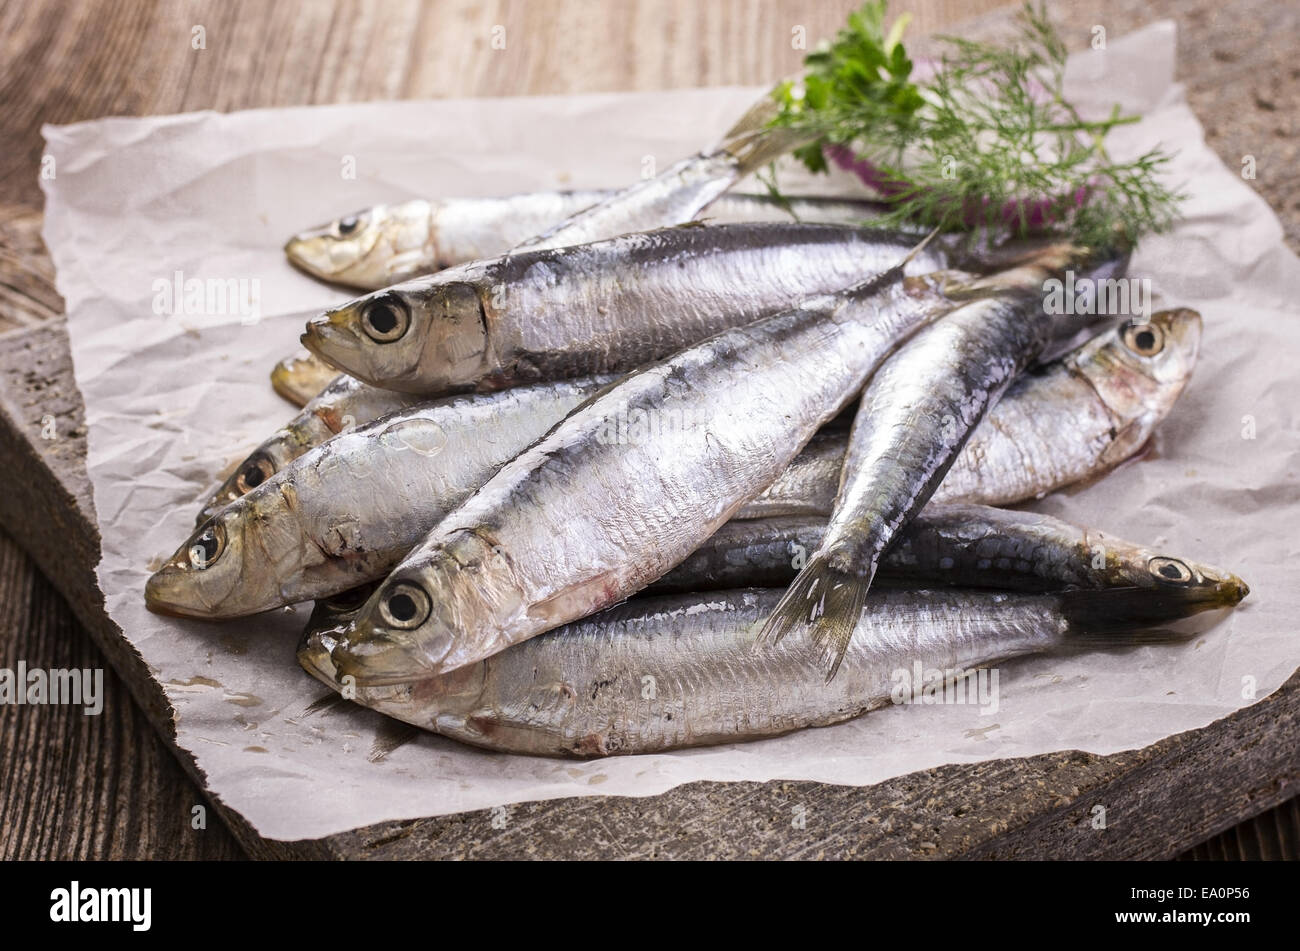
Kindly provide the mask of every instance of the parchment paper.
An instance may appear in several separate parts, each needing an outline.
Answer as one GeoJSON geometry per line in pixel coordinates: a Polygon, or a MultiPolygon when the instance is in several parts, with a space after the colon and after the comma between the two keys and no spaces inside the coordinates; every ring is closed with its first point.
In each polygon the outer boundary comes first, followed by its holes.
{"type": "Polygon", "coordinates": [[[1108,754],[1206,724],[1277,688],[1300,662],[1296,635],[1297,434],[1300,267],[1268,206],[1208,149],[1173,77],[1174,27],[1162,22],[1075,61],[1076,99],[1103,111],[1115,100],[1148,118],[1114,133],[1113,153],[1123,156],[1158,142],[1180,150],[1171,175],[1191,192],[1184,221],[1172,235],[1143,242],[1130,273],[1151,278],[1166,302],[1195,306],[1206,319],[1200,366],[1147,457],[1086,488],[1041,500],[1044,511],[1240,572],[1254,589],[1240,610],[1189,645],[1004,664],[999,711],[986,717],[974,706],[896,706],[841,725],[765,741],[661,755],[578,762],[490,754],[426,734],[381,756],[395,734],[378,714],[348,705],[308,713],[324,692],[293,660],[304,609],[219,624],[176,621],[147,613],[141,593],[152,562],[172,552],[191,530],[196,501],[228,466],[293,413],[267,386],[272,363],[293,348],[304,316],[343,297],[289,268],[279,249],[292,232],[375,202],[427,195],[484,195],[556,187],[618,186],[636,179],[648,154],[661,167],[706,145],[762,91],[745,89],[364,105],[95,121],[44,130],[57,175],[47,183],[45,238],[56,263],[89,430],[89,469],[104,549],[98,575],[109,613],[150,664],[175,708],[179,743],[193,752],[213,791],[266,837],[316,837],[379,821],[447,813],[535,799],[595,794],[652,795],[686,781],[796,779],[863,785],[925,767],[1073,748],[1108,754]],[[257,279],[261,319],[246,326],[239,315],[158,315],[153,282],[184,277],[257,279]]]}

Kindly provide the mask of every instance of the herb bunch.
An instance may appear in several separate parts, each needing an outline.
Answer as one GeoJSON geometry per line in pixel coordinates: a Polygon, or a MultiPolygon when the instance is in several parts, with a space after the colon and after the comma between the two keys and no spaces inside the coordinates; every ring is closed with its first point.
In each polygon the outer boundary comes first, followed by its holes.
{"type": "Polygon", "coordinates": [[[782,84],[773,92],[781,110],[772,124],[800,128],[817,136],[817,141],[795,153],[812,172],[825,172],[827,153],[874,186],[891,206],[880,225],[912,224],[947,231],[984,230],[1019,236],[1049,227],[1069,230],[1080,242],[1103,245],[1166,229],[1174,220],[1181,197],[1158,179],[1170,156],[1156,148],[1130,161],[1114,161],[1105,149],[1105,136],[1113,127],[1138,120],[1115,109],[1105,120],[1084,120],[1064,95],[1066,48],[1041,7],[1025,6],[1020,15],[1020,32],[1015,43],[1004,48],[955,37],[940,37],[946,48],[932,78],[914,83],[911,63],[899,39],[907,21],[902,17],[885,33],[886,0],[874,0],[852,15],[833,43],[808,55],[802,80],[782,84]]]}

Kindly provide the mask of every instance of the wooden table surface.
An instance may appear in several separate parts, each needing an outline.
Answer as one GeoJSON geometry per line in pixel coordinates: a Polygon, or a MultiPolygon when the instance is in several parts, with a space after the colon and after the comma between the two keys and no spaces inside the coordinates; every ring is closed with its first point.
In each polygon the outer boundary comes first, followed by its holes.
{"type": "MultiPolygon", "coordinates": [[[[1174,855],[1222,828],[1237,827],[1188,853],[1196,858],[1295,856],[1300,770],[1294,755],[1300,679],[1260,705],[1200,732],[1115,758],[1069,753],[980,767],[946,767],[861,790],[805,784],[695,784],[649,800],[587,800],[560,820],[549,804],[519,807],[509,834],[491,836],[482,813],[374,827],[294,850],[260,840],[231,816],[239,840],[213,815],[203,832],[190,829],[191,808],[207,802],[167,736],[165,711],[139,682],[131,656],[106,637],[99,595],[87,581],[98,543],[88,526],[80,397],[71,386],[51,265],[40,241],[39,126],[96,117],[398,98],[502,95],[764,83],[795,69],[803,54],[790,46],[791,29],[802,25],[811,40],[832,33],[855,3],[844,0],[671,0],[483,2],[92,2],[0,2],[0,126],[5,144],[0,160],[0,445],[21,476],[0,499],[0,543],[0,666],[107,667],[105,714],[87,718],[75,707],[0,707],[0,857],[223,858],[257,855],[911,855],[1174,855]],[[1142,802],[1149,810],[1112,844],[1069,845],[1071,813],[1102,790],[1115,801],[1142,802]],[[1160,778],[1228,761],[1242,781],[1207,787],[1189,809],[1159,792],[1160,778]],[[828,819],[822,835],[797,848],[782,840],[776,815],[795,794],[828,819]],[[69,422],[58,445],[36,446],[31,422],[49,412],[69,422]],[[505,26],[507,49],[491,49],[491,30],[505,26]],[[207,49],[191,49],[192,28],[204,26],[207,49]],[[999,819],[977,814],[992,801],[1005,801],[999,819]]],[[[1247,152],[1256,156],[1259,187],[1283,219],[1292,248],[1300,245],[1300,180],[1295,133],[1300,74],[1295,5],[1249,0],[1221,13],[1213,0],[1103,0],[1054,6],[1072,47],[1085,44],[1095,23],[1117,36],[1162,16],[1180,22],[1179,75],[1213,145],[1233,168],[1247,152]]],[[[893,3],[915,14],[909,35],[920,36],[1001,5],[996,0],[893,3]]],[[[961,31],[988,35],[1005,29],[1005,10],[961,31]]]]}

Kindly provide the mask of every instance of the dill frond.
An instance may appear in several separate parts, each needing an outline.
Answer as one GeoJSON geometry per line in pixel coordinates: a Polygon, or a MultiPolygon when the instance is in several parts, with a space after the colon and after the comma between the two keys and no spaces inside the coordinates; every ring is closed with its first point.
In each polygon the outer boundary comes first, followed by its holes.
{"type": "Polygon", "coordinates": [[[1170,156],[1157,148],[1129,162],[1114,161],[1104,147],[1110,129],[1139,120],[1116,109],[1105,119],[1086,121],[1064,95],[1066,47],[1041,6],[1028,5],[1020,12],[1018,40],[1005,48],[956,37],[939,37],[946,48],[932,78],[917,84],[911,80],[912,65],[899,39],[901,24],[884,34],[885,2],[874,0],[854,14],[834,42],[808,55],[802,83],[784,83],[774,94],[782,109],[773,123],[801,127],[818,135],[816,143],[796,153],[812,171],[826,171],[828,150],[841,159],[846,148],[891,208],[878,223],[1017,236],[1049,229],[1069,230],[1080,242],[1101,246],[1169,228],[1183,197],[1160,180],[1170,156]]]}

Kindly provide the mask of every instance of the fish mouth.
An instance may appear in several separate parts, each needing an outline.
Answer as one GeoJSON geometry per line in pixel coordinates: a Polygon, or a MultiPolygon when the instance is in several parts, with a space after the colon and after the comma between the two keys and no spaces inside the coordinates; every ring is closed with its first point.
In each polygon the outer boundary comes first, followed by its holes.
{"type": "Polygon", "coordinates": [[[330,653],[330,659],[335,671],[335,681],[341,683],[344,677],[351,677],[356,685],[364,687],[391,686],[425,679],[440,673],[424,654],[409,643],[392,636],[380,633],[352,641],[341,639],[330,653]]]}
{"type": "Polygon", "coordinates": [[[329,282],[347,285],[352,272],[358,268],[364,269],[365,262],[381,243],[384,233],[383,228],[371,226],[368,216],[364,222],[360,221],[362,213],[357,214],[357,227],[344,236],[339,233],[337,222],[302,231],[290,238],[283,246],[284,253],[291,265],[311,276],[329,282]]]}
{"type": "Polygon", "coordinates": [[[331,659],[330,651],[336,643],[334,639],[325,636],[320,632],[314,632],[307,635],[299,646],[296,656],[303,669],[321,683],[337,691],[339,687],[336,670],[331,659]]]}
{"type": "Polygon", "coordinates": [[[272,371],[270,377],[272,387],[279,396],[294,402],[292,383],[292,375],[288,367],[282,364],[277,364],[272,371]]]}
{"type": "Polygon", "coordinates": [[[290,238],[283,247],[283,251],[290,264],[312,277],[331,281],[337,275],[329,251],[325,244],[328,239],[322,233],[310,231],[301,233],[290,238]]]}
{"type": "Polygon", "coordinates": [[[300,340],[303,346],[334,368],[347,373],[346,363],[349,356],[355,357],[361,352],[358,340],[345,324],[348,315],[347,311],[333,311],[308,320],[300,340]]]}
{"type": "Polygon", "coordinates": [[[1247,582],[1234,575],[1216,585],[1214,589],[1214,596],[1215,606],[1228,607],[1234,607],[1249,595],[1250,589],[1247,582]]]}
{"type": "Polygon", "coordinates": [[[1175,341],[1189,366],[1194,365],[1198,355],[1203,326],[1201,315],[1197,311],[1186,308],[1180,308],[1175,310],[1163,312],[1154,316],[1152,320],[1162,316],[1167,334],[1175,341]]]}
{"type": "Polygon", "coordinates": [[[304,392],[307,386],[297,377],[300,367],[293,362],[280,361],[273,369],[270,375],[270,380],[273,390],[280,396],[289,402],[301,407],[315,395],[304,392]]]}
{"type": "MultiPolygon", "coordinates": [[[[207,620],[221,620],[252,616],[279,606],[272,574],[258,565],[245,565],[243,556],[242,535],[232,531],[223,551],[205,569],[191,566],[194,539],[198,533],[145,582],[144,598],[148,611],[166,616],[207,620]]],[[[220,524],[214,520],[209,520],[208,524],[220,524]]]]}
{"type": "Polygon", "coordinates": [[[1182,611],[1189,615],[1218,609],[1235,607],[1249,594],[1250,588],[1243,580],[1233,574],[1224,577],[1206,578],[1199,584],[1189,587],[1165,586],[1161,584],[1160,589],[1171,599],[1170,603],[1174,605],[1182,604],[1182,611]]]}
{"type": "Polygon", "coordinates": [[[168,565],[149,577],[145,587],[145,600],[146,608],[156,614],[170,617],[206,619],[211,617],[208,606],[196,603],[194,599],[185,597],[184,594],[189,587],[182,576],[184,572],[168,565]]]}

